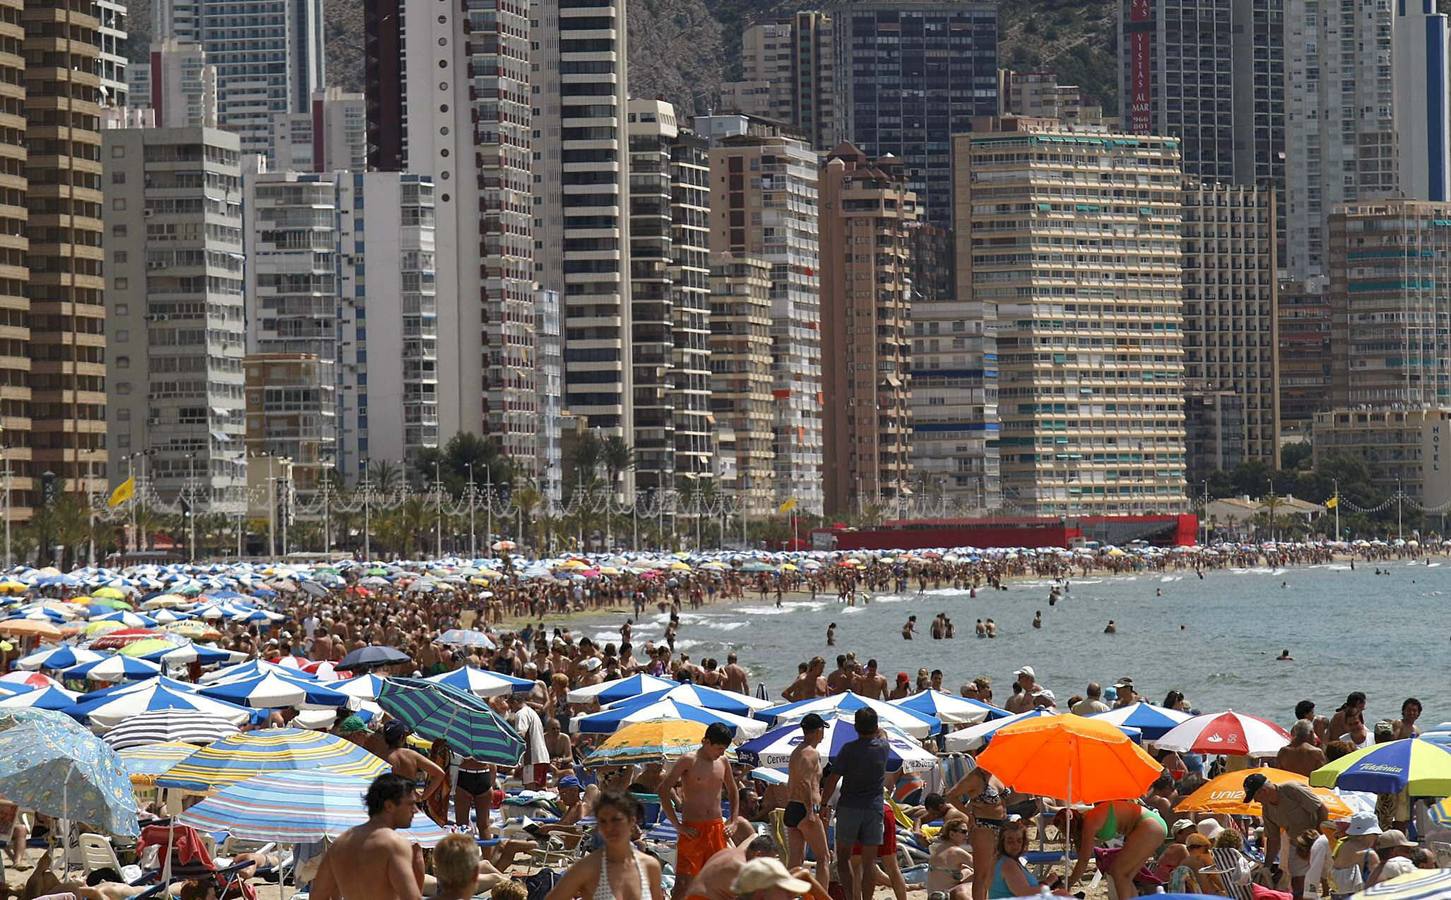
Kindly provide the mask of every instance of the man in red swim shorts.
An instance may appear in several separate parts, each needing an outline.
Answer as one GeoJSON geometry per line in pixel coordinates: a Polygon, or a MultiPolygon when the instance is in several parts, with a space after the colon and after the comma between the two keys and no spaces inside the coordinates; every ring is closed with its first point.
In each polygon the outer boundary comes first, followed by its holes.
{"type": "Polygon", "coordinates": [[[732,738],[730,727],[717,722],[707,728],[699,749],[678,758],[660,783],[659,794],[662,812],[678,831],[676,877],[672,898],[679,900],[710,857],[727,846],[724,821],[721,814],[721,800],[723,793],[733,814],[739,807],[739,793],[732,771],[724,756],[732,738]],[[674,792],[678,785],[682,807],[677,813],[674,792]]]}

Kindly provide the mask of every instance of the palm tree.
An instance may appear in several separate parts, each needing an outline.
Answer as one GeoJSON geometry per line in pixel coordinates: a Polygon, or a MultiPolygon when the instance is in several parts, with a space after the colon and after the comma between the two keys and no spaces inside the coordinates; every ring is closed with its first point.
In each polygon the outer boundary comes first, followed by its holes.
{"type": "Polygon", "coordinates": [[[571,483],[590,482],[596,477],[602,461],[604,451],[603,444],[594,430],[588,430],[581,435],[574,449],[572,461],[575,469],[574,478],[567,480],[571,483]]]}
{"type": "Polygon", "coordinates": [[[621,436],[610,436],[603,441],[602,448],[602,457],[608,480],[612,489],[616,487],[619,480],[623,473],[634,466],[633,450],[621,436]]]}
{"type": "MultiPolygon", "coordinates": [[[[519,511],[520,520],[526,527],[534,525],[534,510],[541,505],[543,498],[541,492],[531,483],[526,483],[514,490],[512,496],[514,504],[519,511]]],[[[521,528],[519,538],[520,544],[525,542],[524,528],[521,528]]]]}
{"type": "Polygon", "coordinates": [[[404,484],[404,472],[402,467],[399,463],[388,460],[373,460],[368,467],[368,476],[374,490],[383,493],[390,493],[401,489],[404,484]]]}

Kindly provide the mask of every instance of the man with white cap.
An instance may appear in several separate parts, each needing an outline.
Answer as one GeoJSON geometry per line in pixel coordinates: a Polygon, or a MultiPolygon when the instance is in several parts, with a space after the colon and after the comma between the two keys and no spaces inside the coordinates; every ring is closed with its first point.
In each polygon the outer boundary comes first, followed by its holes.
{"type": "Polygon", "coordinates": [[[808,897],[828,900],[829,895],[811,876],[804,867],[791,873],[776,857],[763,857],[747,862],[736,877],[732,889],[740,900],[795,900],[808,897]]]}
{"type": "Polygon", "coordinates": [[[1015,672],[1016,682],[1021,689],[1013,694],[1005,703],[1005,707],[1009,712],[1016,713],[1026,712],[1034,708],[1034,695],[1044,690],[1043,686],[1037,683],[1035,670],[1030,666],[1025,665],[1015,672]]]}

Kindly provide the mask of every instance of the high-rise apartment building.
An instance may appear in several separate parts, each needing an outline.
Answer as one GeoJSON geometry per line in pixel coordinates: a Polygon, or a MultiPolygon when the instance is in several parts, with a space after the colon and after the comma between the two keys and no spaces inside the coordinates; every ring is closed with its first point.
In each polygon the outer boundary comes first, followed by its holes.
{"type": "Polygon", "coordinates": [[[437,228],[435,213],[441,190],[426,176],[385,172],[347,173],[338,178],[339,246],[341,317],[339,321],[338,466],[345,478],[355,481],[364,475],[370,459],[411,464],[423,449],[441,447],[439,402],[441,319],[438,307],[437,228]]]}
{"type": "Polygon", "coordinates": [[[912,457],[914,469],[930,509],[938,498],[946,516],[978,513],[1001,508],[1001,474],[999,453],[998,378],[995,312],[984,310],[981,304],[950,299],[936,302],[912,302],[912,457]]]}
{"type": "Polygon", "coordinates": [[[273,118],[273,141],[274,155],[271,168],[276,171],[327,172],[342,170],[360,172],[367,170],[366,107],[364,94],[346,92],[336,86],[313,94],[308,111],[279,114],[273,118]]]}
{"type": "Polygon", "coordinates": [[[918,214],[916,196],[907,188],[900,161],[893,157],[872,159],[850,143],[840,144],[828,155],[819,176],[825,514],[831,516],[896,502],[911,495],[911,381],[912,235],[918,214]]]}
{"type": "MultiPolygon", "coordinates": [[[[0,275],[0,338],[4,351],[0,356],[0,472],[10,480],[11,500],[4,513],[12,523],[29,519],[34,500],[31,475],[31,391],[30,376],[31,334],[28,293],[28,220],[26,128],[27,124],[25,58],[13,52],[0,56],[0,275]]],[[[22,19],[24,0],[0,0],[0,38],[8,47],[23,46],[25,34],[22,19]]]]}
{"type": "Polygon", "coordinates": [[[563,406],[564,378],[562,335],[562,312],[557,291],[538,290],[536,297],[536,349],[538,364],[535,378],[536,390],[536,407],[539,412],[536,471],[536,485],[542,496],[546,513],[556,511],[563,500],[564,459],[563,448],[565,411],[563,406]]]}
{"type": "Polygon", "coordinates": [[[296,353],[260,353],[245,357],[245,445],[248,458],[269,457],[288,460],[291,488],[298,494],[309,495],[319,490],[336,464],[336,424],[335,367],[310,354],[296,353]]]}
{"type": "Polygon", "coordinates": [[[161,128],[218,127],[217,71],[215,67],[207,63],[206,54],[200,43],[168,38],[151,44],[147,63],[130,65],[126,70],[130,92],[127,104],[132,108],[151,111],[154,125],[161,128]]]}
{"type": "Polygon", "coordinates": [[[99,20],[99,73],[101,80],[101,106],[105,109],[120,109],[129,106],[128,62],[125,45],[128,39],[127,22],[127,4],[118,0],[96,0],[95,12],[99,20]]]}
{"type": "Polygon", "coordinates": [[[1283,439],[1303,442],[1309,439],[1314,414],[1330,406],[1332,377],[1331,316],[1327,284],[1324,279],[1314,279],[1307,282],[1281,282],[1278,288],[1278,336],[1281,428],[1283,439]]]}
{"type": "MultiPolygon", "coordinates": [[[[100,23],[91,0],[24,0],[23,6],[3,7],[23,28],[23,37],[11,49],[23,55],[23,105],[11,104],[11,112],[23,111],[25,156],[9,156],[10,166],[23,162],[28,220],[23,230],[29,240],[22,265],[28,268],[29,377],[33,473],[53,472],[59,491],[92,494],[106,488],[106,311],[102,265],[102,139],[101,134],[100,23]]],[[[130,218],[124,226],[144,231],[148,225],[130,218]]]]}
{"type": "Polygon", "coordinates": [[[815,148],[824,150],[839,141],[837,114],[834,35],[831,15],[818,11],[802,11],[783,21],[752,24],[742,34],[742,81],[722,84],[722,110],[754,116],[789,125],[815,148]]]}
{"type": "MultiPolygon", "coordinates": [[[[442,441],[460,432],[486,434],[498,440],[507,458],[532,475],[536,461],[535,238],[530,129],[540,127],[531,110],[531,40],[542,40],[532,29],[528,4],[522,0],[470,0],[451,6],[425,0],[368,0],[366,5],[368,162],[373,169],[428,176],[435,188],[438,333],[437,423],[442,441]]],[[[623,154],[624,93],[619,83],[620,150],[623,154]]],[[[549,73],[556,83],[578,81],[554,68],[549,73]]],[[[605,80],[587,78],[581,94],[598,88],[605,80]]],[[[587,7],[564,12],[565,17],[592,14],[587,7]]],[[[558,146],[557,121],[548,143],[558,146]]],[[[557,167],[552,174],[557,186],[562,173],[557,167]]],[[[600,19],[588,16],[588,25],[599,26],[600,19]]]]}
{"type": "Polygon", "coordinates": [[[1051,72],[1021,72],[1008,69],[999,69],[999,115],[1035,118],[1057,118],[1070,125],[1103,125],[1103,106],[1088,102],[1077,85],[1059,83],[1057,75],[1051,72]]]}
{"type": "Polygon", "coordinates": [[[273,116],[291,112],[308,112],[312,95],[324,87],[323,6],[321,0],[158,0],[153,27],[158,41],[169,38],[202,44],[208,62],[217,70],[219,120],[221,127],[240,134],[243,152],[272,156],[273,116]]]}
{"type": "Polygon", "coordinates": [[[817,513],[822,507],[822,399],[820,278],[817,158],[805,143],[766,123],[739,116],[696,117],[697,129],[710,138],[710,210],[712,259],[724,254],[757,257],[770,264],[772,363],[774,411],[773,440],[774,485],[778,504],[794,498],[803,510],[817,513]]]}
{"type": "Polygon", "coordinates": [[[1451,204],[1397,199],[1339,207],[1330,217],[1330,291],[1332,375],[1331,397],[1334,407],[1373,406],[1451,406],[1451,271],[1451,204]]]}
{"type": "Polygon", "coordinates": [[[708,144],[703,137],[683,129],[671,144],[669,153],[672,253],[670,265],[673,348],[673,361],[670,380],[674,417],[676,474],[691,481],[709,478],[713,474],[714,426],[711,420],[710,317],[711,268],[710,257],[710,176],[708,144]]]}
{"type": "Polygon", "coordinates": [[[246,257],[247,351],[256,354],[310,354],[320,361],[319,371],[329,372],[327,381],[334,382],[339,350],[340,289],[338,279],[339,216],[337,175],[290,172],[244,172],[244,244],[246,257]]]}
{"type": "Polygon", "coordinates": [[[767,515],[777,507],[773,389],[772,287],[771,266],[762,258],[724,253],[713,256],[711,283],[711,406],[720,436],[724,456],[729,456],[729,468],[721,472],[720,487],[734,496],[736,504],[748,515],[767,515]]]}
{"type": "Polygon", "coordinates": [[[1355,3],[1351,0],[1285,0],[1286,158],[1295,162],[1286,171],[1285,268],[1291,280],[1327,275],[1330,269],[1328,223],[1336,206],[1396,196],[1425,200],[1446,200],[1451,144],[1448,135],[1447,20],[1429,5],[1412,2],[1355,3]]]}
{"type": "MultiPolygon", "coordinates": [[[[1278,469],[1279,452],[1278,289],[1275,252],[1276,232],[1274,188],[1186,180],[1183,195],[1183,352],[1185,388],[1192,396],[1229,392],[1238,396],[1244,431],[1238,442],[1245,458],[1278,469]]],[[[1222,407],[1211,403],[1202,407],[1218,413],[1222,407]]]]}
{"type": "Polygon", "coordinates": [[[126,457],[147,454],[148,490],[170,500],[185,495],[196,511],[234,514],[242,508],[246,481],[244,368],[245,345],[240,147],[237,134],[202,128],[135,128],[104,131],[104,158],[108,167],[105,247],[109,283],[104,321],[111,366],[106,422],[112,473],[127,471],[126,457]]]}
{"type": "Polygon", "coordinates": [[[1052,120],[1006,119],[987,131],[954,137],[958,233],[958,296],[997,306],[1003,503],[1032,514],[1171,512],[1184,505],[1184,385],[1181,254],[1182,180],[1177,139],[1069,129],[1052,120]]]}
{"type": "MultiPolygon", "coordinates": [[[[530,6],[530,19],[537,24],[530,70],[535,127],[542,137],[534,152],[534,201],[535,277],[542,288],[560,291],[564,312],[566,408],[602,435],[632,440],[635,434],[631,348],[633,321],[629,265],[630,231],[626,4],[621,0],[535,0],[530,6]]],[[[625,472],[624,490],[633,496],[633,473],[625,472]]]]}
{"type": "Polygon", "coordinates": [[[997,114],[997,8],[991,5],[937,0],[867,0],[831,6],[839,134],[877,158],[891,153],[904,161],[909,187],[922,200],[924,221],[945,229],[952,226],[952,193],[951,136],[971,131],[973,117],[997,114]]]}

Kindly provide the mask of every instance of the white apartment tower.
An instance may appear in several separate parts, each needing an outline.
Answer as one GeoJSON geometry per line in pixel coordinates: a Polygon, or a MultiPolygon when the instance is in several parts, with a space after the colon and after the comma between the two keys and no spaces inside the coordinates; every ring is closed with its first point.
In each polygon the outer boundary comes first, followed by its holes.
{"type": "MultiPolygon", "coordinates": [[[[564,318],[566,408],[603,435],[634,439],[631,345],[632,315],[629,263],[629,162],[627,125],[626,6],[623,0],[537,0],[530,5],[530,17],[537,26],[531,70],[534,123],[541,138],[534,151],[535,275],[541,287],[560,291],[564,318]]],[[[633,493],[633,473],[626,473],[625,492],[633,493]]]]}
{"type": "Polygon", "coordinates": [[[279,114],[273,119],[273,138],[274,156],[272,168],[277,171],[324,172],[341,171],[362,172],[367,170],[366,113],[364,94],[345,92],[335,86],[313,94],[308,111],[279,114]]]}
{"type": "Polygon", "coordinates": [[[438,335],[437,421],[441,441],[461,432],[490,435],[499,441],[506,455],[529,474],[536,470],[537,436],[533,207],[531,203],[530,15],[526,0],[467,0],[443,5],[434,0],[367,0],[367,155],[370,169],[417,174],[430,179],[437,222],[436,245],[438,335]]]}
{"type": "Polygon", "coordinates": [[[107,420],[111,472],[126,472],[128,455],[147,453],[148,489],[168,501],[186,495],[199,512],[234,513],[242,508],[246,479],[244,448],[245,435],[242,204],[238,137],[214,128],[104,130],[103,158],[108,168],[104,245],[108,280],[105,326],[109,358],[107,420]]]}

